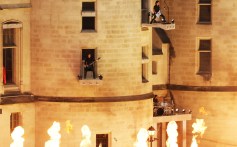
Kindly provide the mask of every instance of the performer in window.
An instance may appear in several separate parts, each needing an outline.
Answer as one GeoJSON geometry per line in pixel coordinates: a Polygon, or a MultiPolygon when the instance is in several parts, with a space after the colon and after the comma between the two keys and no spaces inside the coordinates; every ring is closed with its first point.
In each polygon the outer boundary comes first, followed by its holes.
{"type": "Polygon", "coordinates": [[[95,71],[94,66],[95,60],[92,58],[90,53],[89,53],[86,58],[84,64],[84,77],[86,80],[87,74],[88,71],[92,71],[93,73],[93,77],[95,80],[95,71]]]}
{"type": "Polygon", "coordinates": [[[155,20],[157,16],[158,20],[161,16],[163,18],[161,19],[164,24],[166,21],[165,16],[161,13],[160,4],[159,0],[157,0],[155,3],[154,7],[153,8],[153,12],[152,17],[153,17],[151,21],[150,22],[151,25],[155,20]]]}

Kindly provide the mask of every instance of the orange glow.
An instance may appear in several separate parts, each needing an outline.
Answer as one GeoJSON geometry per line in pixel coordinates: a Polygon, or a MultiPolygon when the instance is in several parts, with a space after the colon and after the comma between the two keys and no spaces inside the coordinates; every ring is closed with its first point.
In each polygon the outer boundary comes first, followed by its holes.
{"type": "Polygon", "coordinates": [[[167,131],[166,129],[168,136],[168,138],[166,142],[166,146],[169,147],[178,147],[177,141],[178,133],[177,129],[178,127],[176,122],[174,121],[170,121],[172,122],[169,122],[167,126],[167,131]]]}
{"type": "Polygon", "coordinates": [[[11,134],[12,140],[13,138],[13,143],[11,143],[10,147],[23,147],[24,138],[22,137],[24,134],[24,129],[20,126],[19,126],[15,128],[11,134]]]}
{"type": "Polygon", "coordinates": [[[197,141],[196,138],[200,135],[201,138],[207,128],[205,125],[204,119],[196,119],[196,123],[193,123],[192,128],[193,126],[193,132],[192,130],[193,135],[191,147],[198,147],[197,141]]]}

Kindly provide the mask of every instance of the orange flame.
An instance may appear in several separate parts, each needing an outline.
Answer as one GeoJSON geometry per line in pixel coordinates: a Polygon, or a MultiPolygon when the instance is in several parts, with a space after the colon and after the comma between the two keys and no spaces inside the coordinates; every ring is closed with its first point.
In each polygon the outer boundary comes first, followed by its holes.
{"type": "Polygon", "coordinates": [[[59,147],[60,143],[61,134],[59,133],[60,129],[60,123],[58,122],[53,122],[53,125],[47,130],[49,131],[47,131],[50,137],[50,138],[51,139],[46,142],[45,143],[45,147],[59,147]]]}
{"type": "Polygon", "coordinates": [[[137,136],[137,142],[133,145],[136,147],[148,147],[147,143],[148,135],[149,137],[148,132],[146,129],[142,128],[141,128],[138,133],[137,136]]]}
{"type": "Polygon", "coordinates": [[[202,136],[207,128],[205,125],[204,119],[196,119],[196,123],[193,123],[192,128],[193,126],[193,132],[192,130],[193,135],[191,147],[198,147],[197,141],[196,139],[198,136],[199,134],[202,138],[202,136]]]}
{"type": "Polygon", "coordinates": [[[10,144],[10,147],[23,147],[24,138],[22,137],[24,133],[24,129],[20,126],[19,126],[15,128],[11,134],[12,140],[13,138],[13,143],[10,144]]]}
{"type": "Polygon", "coordinates": [[[168,147],[178,147],[177,141],[178,133],[177,129],[178,127],[176,122],[174,121],[172,121],[168,123],[167,128],[168,140],[167,138],[166,145],[168,147]]]}

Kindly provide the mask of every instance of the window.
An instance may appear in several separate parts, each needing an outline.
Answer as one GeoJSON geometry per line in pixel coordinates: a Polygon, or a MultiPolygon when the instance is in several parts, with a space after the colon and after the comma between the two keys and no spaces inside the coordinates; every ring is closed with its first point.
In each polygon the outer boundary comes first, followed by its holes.
{"type": "Polygon", "coordinates": [[[148,79],[148,64],[142,64],[142,83],[146,83],[149,82],[148,79]]]}
{"type": "Polygon", "coordinates": [[[142,82],[144,83],[148,82],[148,67],[149,59],[148,50],[148,46],[142,46],[142,52],[141,56],[142,60],[142,82]]]}
{"type": "Polygon", "coordinates": [[[22,26],[22,24],[18,22],[7,22],[3,24],[2,36],[2,40],[3,44],[2,43],[3,49],[3,54],[2,52],[3,58],[2,56],[3,64],[3,84],[6,85],[19,85],[20,78],[19,74],[20,70],[19,71],[20,63],[20,30],[22,26]]]}
{"type": "Polygon", "coordinates": [[[198,54],[199,58],[198,56],[199,65],[198,70],[198,74],[211,74],[211,39],[199,39],[198,54]]]}
{"type": "Polygon", "coordinates": [[[144,23],[149,23],[149,19],[148,12],[149,8],[148,10],[148,0],[141,0],[141,22],[144,23]]]}
{"type": "Polygon", "coordinates": [[[96,134],[96,147],[109,147],[109,140],[108,136],[110,135],[107,134],[96,134]]]}
{"type": "Polygon", "coordinates": [[[155,75],[157,74],[157,61],[152,61],[152,74],[155,75]]]}
{"type": "Polygon", "coordinates": [[[142,49],[142,59],[148,59],[148,47],[147,46],[143,46],[142,49]]]}
{"type": "Polygon", "coordinates": [[[96,17],[95,6],[95,2],[82,2],[82,31],[95,31],[96,27],[96,17]]]}
{"type": "Polygon", "coordinates": [[[199,15],[198,23],[211,23],[211,0],[199,0],[199,7],[198,11],[199,15]]]}
{"type": "Polygon", "coordinates": [[[13,131],[15,127],[20,126],[22,126],[22,120],[21,113],[19,112],[14,112],[16,113],[11,113],[10,120],[10,131],[12,132],[13,131]]]}
{"type": "Polygon", "coordinates": [[[96,79],[98,78],[97,71],[97,63],[100,59],[100,57],[97,58],[96,49],[82,49],[82,61],[81,66],[82,64],[81,69],[82,69],[81,71],[81,75],[82,79],[96,79]],[[88,59],[88,57],[89,55],[90,56],[89,58],[91,59],[88,59]]]}

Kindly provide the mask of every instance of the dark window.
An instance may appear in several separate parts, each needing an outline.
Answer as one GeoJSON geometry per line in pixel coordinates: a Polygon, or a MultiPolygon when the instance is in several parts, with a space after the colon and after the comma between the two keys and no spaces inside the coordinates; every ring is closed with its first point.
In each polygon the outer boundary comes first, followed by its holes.
{"type": "Polygon", "coordinates": [[[95,3],[93,2],[82,2],[82,11],[95,11],[95,3]]]}
{"type": "Polygon", "coordinates": [[[210,4],[211,2],[211,0],[199,0],[199,3],[205,3],[210,4]]]}
{"type": "Polygon", "coordinates": [[[211,6],[209,5],[200,5],[200,12],[199,17],[200,15],[199,19],[199,22],[211,22],[211,6]]]}
{"type": "Polygon", "coordinates": [[[199,40],[199,69],[198,73],[200,74],[211,73],[211,40],[199,40]]]}
{"type": "Polygon", "coordinates": [[[82,17],[82,30],[95,30],[95,17],[82,17]]]}
{"type": "Polygon", "coordinates": [[[11,113],[10,120],[10,131],[12,132],[13,131],[15,127],[20,126],[22,125],[21,114],[20,112],[14,112],[16,113],[11,113]]]}
{"type": "Polygon", "coordinates": [[[142,23],[149,23],[148,7],[148,1],[146,0],[142,0],[141,5],[141,17],[142,21],[141,19],[142,23]]]}
{"type": "Polygon", "coordinates": [[[211,40],[200,40],[199,51],[210,51],[211,47],[211,40]]]}
{"type": "Polygon", "coordinates": [[[211,23],[211,0],[200,0],[199,3],[199,23],[211,23]]]}
{"type": "Polygon", "coordinates": [[[3,29],[3,46],[6,47],[11,46],[15,46],[14,36],[15,32],[14,34],[14,29],[3,29]]]}
{"type": "Polygon", "coordinates": [[[14,60],[14,50],[16,46],[15,39],[15,30],[13,29],[3,29],[3,83],[6,84],[14,84],[13,78],[14,64],[13,66],[14,60]]]}
{"type": "Polygon", "coordinates": [[[211,71],[211,60],[210,62],[211,57],[211,53],[209,52],[200,52],[200,63],[199,72],[202,73],[210,73],[211,71]]]}
{"type": "Polygon", "coordinates": [[[5,48],[7,49],[3,49],[3,68],[4,80],[4,84],[13,84],[13,50],[15,49],[11,48],[5,48]]]}
{"type": "Polygon", "coordinates": [[[108,147],[109,146],[108,143],[109,145],[108,138],[108,134],[96,134],[96,147],[108,147]]]}
{"type": "Polygon", "coordinates": [[[157,74],[157,62],[156,61],[152,61],[152,74],[155,75],[157,74]]]}

